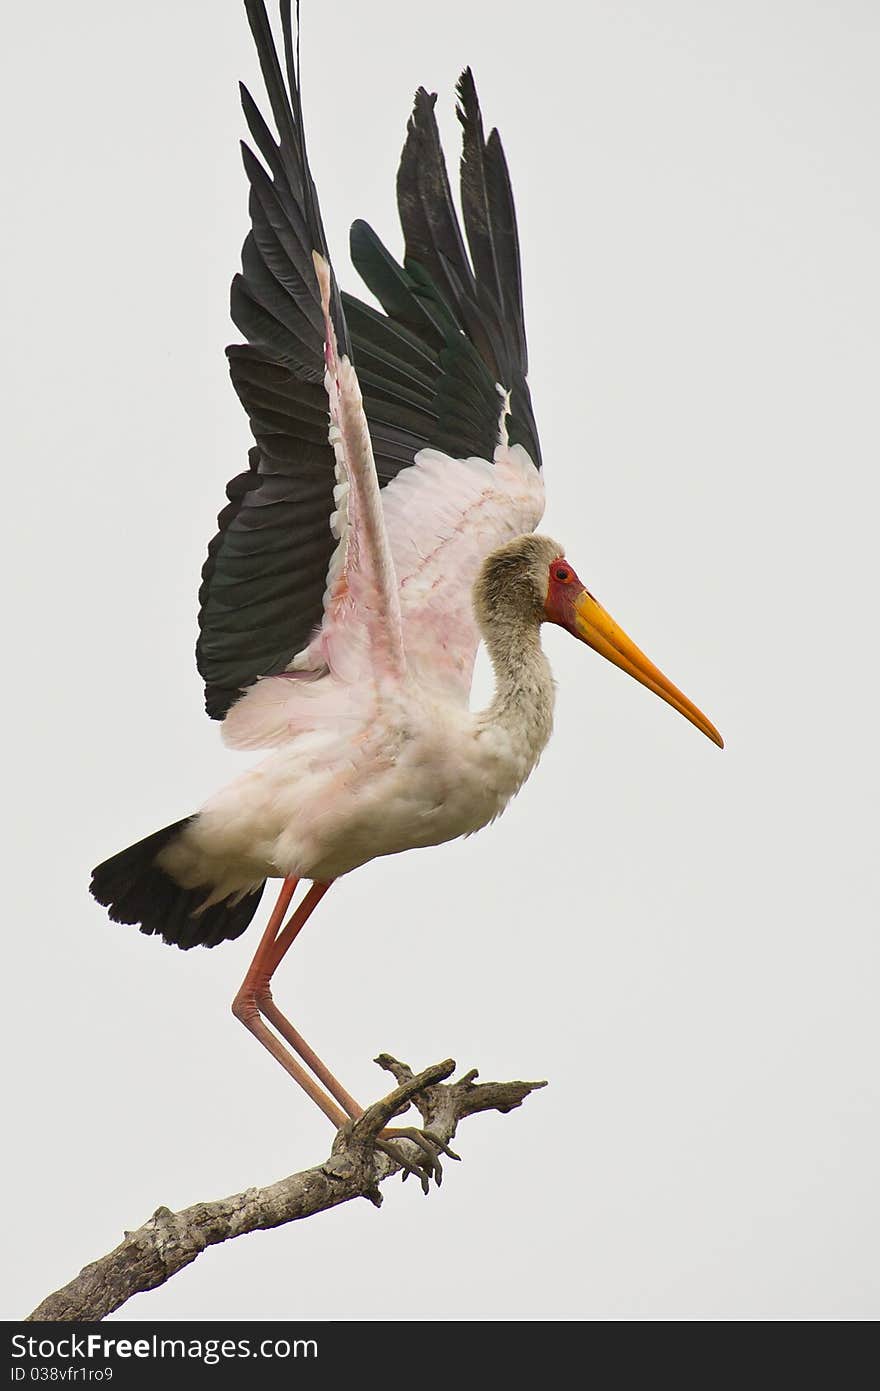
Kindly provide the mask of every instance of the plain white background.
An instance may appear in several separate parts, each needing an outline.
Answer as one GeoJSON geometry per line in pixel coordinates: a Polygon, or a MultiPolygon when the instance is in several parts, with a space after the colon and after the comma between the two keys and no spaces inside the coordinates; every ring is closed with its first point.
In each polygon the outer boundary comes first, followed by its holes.
{"type": "MultiPolygon", "coordinates": [[[[878,8],[869,2],[607,3],[306,4],[302,55],[310,153],[340,279],[355,285],[346,254],[348,223],[364,215],[397,251],[394,172],[415,85],[436,89],[451,168],[458,159],[451,87],[461,66],[473,64],[486,118],[502,130],[518,200],[534,397],[545,452],[549,533],[560,537],[583,578],[643,647],[719,725],[729,744],[723,754],[645,691],[556,630],[544,639],[559,682],[556,734],[534,778],[498,824],[467,842],[369,865],[333,890],[278,978],[277,997],[354,1093],[367,1101],[386,1089],[371,1056],[386,1048],[419,1067],[450,1054],[485,1077],[548,1077],[550,1086],[513,1115],[468,1121],[440,1193],[388,1185],[381,1213],[364,1203],[214,1249],[165,1287],[126,1306],[127,1318],[868,1318],[878,1314],[876,806],[876,539],[878,488],[878,8]]],[[[227,479],[244,466],[249,430],[225,374],[228,285],[247,225],[236,78],[260,84],[242,8],[233,0],[127,6],[85,1],[19,9],[5,26],[3,213],[5,869],[3,914],[8,1105],[3,1313],[15,1318],[163,1204],[175,1207],[263,1183],[320,1160],[331,1141],[326,1123],[234,1021],[227,1009],[256,939],[184,955],[107,920],[85,889],[94,862],[193,808],[241,766],[203,715],[192,655],[199,570],[227,479]]]]}

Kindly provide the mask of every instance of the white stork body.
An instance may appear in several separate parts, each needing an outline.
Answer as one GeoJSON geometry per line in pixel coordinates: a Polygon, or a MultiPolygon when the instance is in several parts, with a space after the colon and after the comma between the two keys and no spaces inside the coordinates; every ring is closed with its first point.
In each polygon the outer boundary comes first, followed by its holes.
{"type": "MultiPolygon", "coordinates": [[[[293,877],[329,882],[375,858],[438,844],[478,830],[497,817],[531,772],[550,734],[550,706],[542,700],[542,719],[530,726],[518,719],[506,727],[464,710],[414,682],[373,693],[368,717],[352,722],[344,734],[321,732],[300,735],[215,795],[159,860],[185,886],[213,884],[212,902],[259,884],[268,877],[293,877]]],[[[549,672],[540,693],[553,692],[549,672]]]]}

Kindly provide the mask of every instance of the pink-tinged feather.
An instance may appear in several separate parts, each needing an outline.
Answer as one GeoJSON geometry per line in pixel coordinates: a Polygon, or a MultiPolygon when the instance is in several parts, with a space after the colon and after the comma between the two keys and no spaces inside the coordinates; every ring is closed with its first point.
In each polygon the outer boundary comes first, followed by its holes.
{"type": "Polygon", "coordinates": [[[434,450],[421,450],[411,468],[402,471],[382,492],[388,537],[400,584],[401,616],[408,666],[414,680],[443,692],[448,699],[466,706],[468,702],[479,635],[473,613],[472,589],[485,556],[505,542],[534,529],[544,511],[543,479],[521,446],[498,445],[493,464],[477,458],[456,461],[434,450]]]}
{"type": "Polygon", "coordinates": [[[366,417],[356,373],[348,357],[338,357],[335,333],[330,315],[330,275],[328,263],[317,253],[312,253],[321,293],[325,325],[326,386],[330,412],[330,439],[336,459],[339,554],[331,564],[325,601],[325,615],[320,634],[307,650],[307,660],[295,664],[310,667],[326,665],[346,682],[371,676],[375,682],[403,680],[406,668],[397,579],[386,533],[381,497],[366,417]]]}

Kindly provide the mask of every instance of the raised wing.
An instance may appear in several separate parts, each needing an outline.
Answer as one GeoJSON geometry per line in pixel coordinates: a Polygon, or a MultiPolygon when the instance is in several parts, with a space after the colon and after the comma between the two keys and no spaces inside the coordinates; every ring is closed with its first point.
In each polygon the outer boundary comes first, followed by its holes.
{"type": "Polygon", "coordinates": [[[348,330],[329,260],[317,198],[306,155],[289,4],[281,7],[287,88],[262,0],[245,1],[279,138],[276,143],[246,89],[241,88],[245,117],[266,167],[243,145],[243,158],[250,185],[251,230],[242,252],[242,272],[233,279],[230,312],[249,343],[228,349],[232,380],[249,416],[257,447],[251,451],[249,472],[234,479],[203,569],[197,662],[205,682],[208,713],[222,717],[248,684],[285,669],[309,642],[322,616],[328,633],[339,632],[346,614],[363,664],[372,639],[375,658],[399,672],[402,652],[396,585],[384,535],[375,469],[357,383],[350,365],[348,330]],[[351,622],[359,604],[364,622],[351,622]],[[343,523],[331,529],[331,513],[343,523]],[[332,426],[328,437],[328,394],[332,426]]]}
{"type": "MultiPolygon", "coordinates": [[[[280,138],[276,144],[247,89],[240,88],[246,121],[266,168],[244,144],[241,150],[249,182],[252,229],[242,250],[242,272],[234,278],[231,291],[231,315],[249,343],[227,349],[232,380],[250,418],[256,445],[249,453],[249,471],[232,479],[202,573],[196,664],[204,680],[207,712],[221,719],[243,689],[261,675],[285,670],[293,652],[309,638],[321,609],[328,565],[336,543],[327,525],[335,484],[333,452],[327,437],[327,399],[324,387],[324,322],[311,252],[327,249],[307,166],[301,130],[289,100],[263,3],[247,0],[246,8],[280,138]]],[[[338,333],[344,332],[344,318],[337,307],[335,318],[338,333]]],[[[291,68],[289,13],[284,31],[291,68]]]]}
{"type": "Polygon", "coordinates": [[[497,130],[486,141],[472,73],[466,68],[457,86],[462,129],[461,194],[469,258],[452,199],[434,114],[435,97],[418,90],[397,175],[398,206],[405,239],[404,266],[399,267],[365,223],[354,224],[350,246],[354,264],[385,310],[384,316],[343,293],[378,464],[400,446],[411,451],[414,467],[400,471],[383,493],[389,538],[401,588],[401,612],[408,662],[421,681],[442,688],[447,697],[467,702],[478,639],[470,591],[484,557],[503,542],[534,528],[543,513],[540,449],[526,380],[527,360],[517,228],[508,172],[497,130]]]}
{"type": "MultiPolygon", "coordinates": [[[[434,113],[435,95],[418,89],[399,168],[397,183],[398,206],[405,240],[404,265],[424,306],[436,295],[449,310],[457,334],[472,344],[483,371],[474,373],[472,355],[465,381],[471,393],[441,393],[440,407],[454,407],[452,424],[470,431],[471,446],[475,445],[474,427],[485,430],[489,421],[484,393],[473,394],[478,381],[498,384],[508,394],[506,432],[511,444],[521,443],[537,467],[541,465],[540,448],[526,378],[528,363],[524,323],[518,233],[508,170],[497,129],[484,139],[481,114],[471,70],[467,67],[459,80],[457,113],[464,133],[461,163],[461,199],[470,257],[466,252],[452,198],[434,113]]],[[[359,240],[357,223],[351,252],[357,268],[392,320],[409,325],[430,341],[423,318],[415,319],[375,254],[359,240]]],[[[452,377],[461,377],[465,361],[445,319],[442,327],[445,366],[452,377]]],[[[489,449],[470,449],[490,459],[499,436],[496,428],[489,449]]],[[[367,343],[358,342],[358,360],[362,361],[367,343]]],[[[370,379],[364,362],[364,383],[370,379]]]]}
{"type": "MultiPolygon", "coordinates": [[[[476,641],[469,589],[483,555],[504,539],[534,526],[540,514],[539,447],[525,378],[526,358],[516,227],[506,167],[496,131],[485,141],[470,71],[459,84],[464,142],[462,197],[470,261],[453,207],[433,112],[434,97],[418,92],[400,165],[398,196],[407,250],[400,267],[365,223],[352,227],[352,256],[385,313],[329,287],[329,313],[342,354],[350,353],[356,366],[385,517],[390,557],[378,558],[374,515],[371,584],[380,576],[385,598],[386,640],[398,621],[390,593],[393,575],[400,584],[399,616],[404,646],[421,676],[454,688],[466,699],[476,641]],[[447,647],[432,654],[425,623],[456,630],[447,647]]],[[[327,441],[327,395],[321,385],[325,328],[312,250],[329,261],[305,151],[288,3],[280,0],[288,84],[286,88],[262,0],[245,0],[279,137],[272,135],[244,88],[244,114],[263,163],[245,147],[252,225],[232,292],[232,315],[249,342],[228,350],[233,381],[249,415],[256,443],[247,473],[234,479],[203,573],[198,654],[209,714],[222,718],[238,702],[224,732],[235,743],[271,743],[345,705],[333,681],[356,682],[363,671],[363,626],[353,620],[356,598],[342,571],[362,546],[351,528],[357,509],[337,435],[327,441]]],[[[403,658],[385,645],[381,660],[386,670],[400,670],[403,658]]]]}

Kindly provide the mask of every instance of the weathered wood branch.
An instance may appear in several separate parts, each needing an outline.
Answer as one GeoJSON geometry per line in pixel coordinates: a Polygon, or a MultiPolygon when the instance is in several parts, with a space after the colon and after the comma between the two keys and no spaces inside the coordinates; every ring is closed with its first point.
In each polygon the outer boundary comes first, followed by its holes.
{"type": "MultiPolygon", "coordinates": [[[[359,1120],[337,1134],[329,1158],[321,1164],[262,1188],[251,1188],[222,1200],[197,1203],[176,1213],[163,1206],[112,1251],[87,1266],[64,1287],[50,1295],[27,1317],[29,1321],[96,1321],[113,1312],[135,1294],[160,1286],[210,1246],[249,1232],[271,1228],[314,1215],[356,1198],[366,1198],[378,1206],[383,1202],[378,1185],[405,1168],[425,1165],[424,1149],[409,1139],[396,1140],[392,1153],[375,1147],[380,1130],[411,1103],[417,1106],[428,1130],[441,1144],[445,1154],[461,1120],[483,1111],[507,1112],[519,1106],[528,1094],[546,1083],[508,1082],[476,1083],[476,1069],[453,1084],[444,1085],[456,1066],[451,1059],[417,1073],[384,1053],[375,1060],[395,1077],[399,1086],[366,1110],[359,1120]]],[[[427,1167],[440,1184],[439,1159],[427,1167]]]]}

